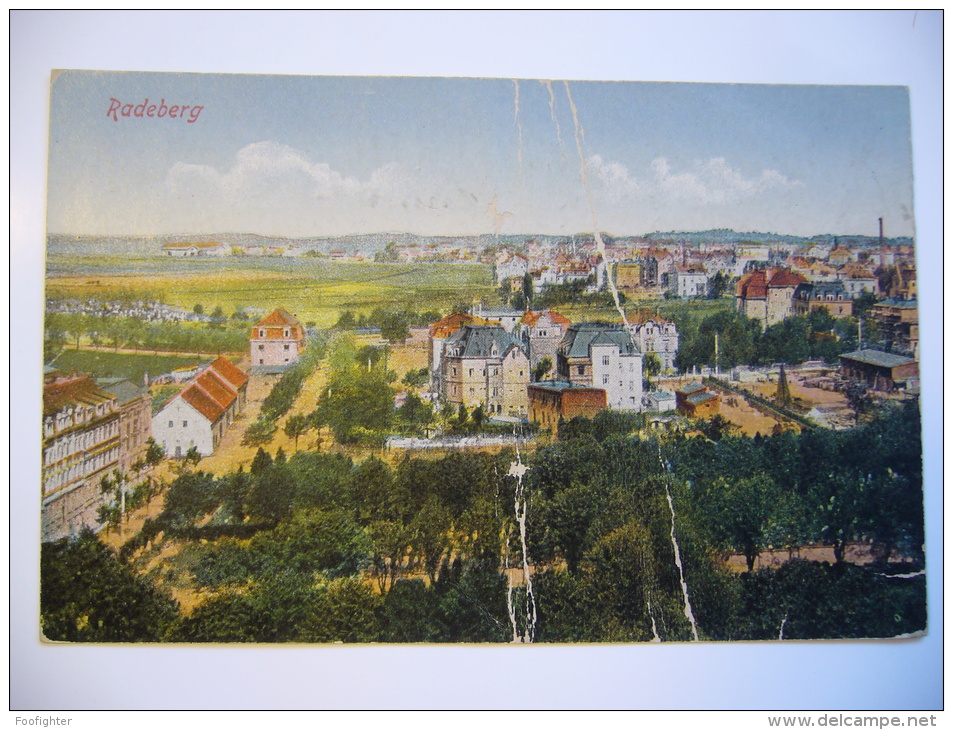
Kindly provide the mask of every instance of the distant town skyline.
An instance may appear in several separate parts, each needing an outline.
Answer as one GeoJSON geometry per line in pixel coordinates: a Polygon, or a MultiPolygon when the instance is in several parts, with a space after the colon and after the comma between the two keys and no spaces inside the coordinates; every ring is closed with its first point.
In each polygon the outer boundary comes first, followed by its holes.
{"type": "Polygon", "coordinates": [[[598,229],[619,236],[717,229],[799,235],[877,235],[880,217],[887,237],[914,236],[909,106],[905,87],[689,84],[428,78],[261,76],[67,71],[52,84],[48,214],[49,233],[88,235],[141,235],[251,233],[270,236],[319,237],[387,233],[445,236],[490,234],[567,235],[598,229]]]}

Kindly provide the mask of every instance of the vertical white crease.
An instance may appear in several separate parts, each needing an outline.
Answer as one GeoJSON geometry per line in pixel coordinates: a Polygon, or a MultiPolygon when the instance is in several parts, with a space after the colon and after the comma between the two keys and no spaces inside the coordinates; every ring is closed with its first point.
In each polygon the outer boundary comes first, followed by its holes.
{"type": "Polygon", "coordinates": [[[600,232],[600,228],[590,192],[586,170],[586,161],[583,149],[584,135],[584,130],[579,121],[577,108],[572,98],[568,81],[563,81],[568,101],[572,112],[577,150],[580,162],[580,176],[585,196],[591,216],[594,228],[594,235],[599,253],[606,268],[606,277],[616,308],[631,339],[632,335],[629,329],[627,319],[620,302],[618,291],[610,271],[605,245],[600,232]]]}
{"type": "Polygon", "coordinates": [[[547,80],[542,82],[548,91],[551,116],[555,128],[557,139],[563,159],[565,160],[566,158],[564,145],[561,136],[561,130],[556,112],[555,105],[556,101],[554,92],[551,81],[547,80]]]}
{"type": "Polygon", "coordinates": [[[522,127],[520,119],[520,89],[518,79],[513,79],[515,91],[514,100],[514,120],[517,126],[519,146],[518,147],[518,159],[520,176],[522,179],[523,169],[523,140],[522,127]]]}

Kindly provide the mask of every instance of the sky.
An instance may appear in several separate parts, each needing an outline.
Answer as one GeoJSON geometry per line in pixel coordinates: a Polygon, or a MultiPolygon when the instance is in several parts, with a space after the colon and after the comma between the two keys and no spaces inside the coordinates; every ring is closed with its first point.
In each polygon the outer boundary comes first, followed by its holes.
{"type": "Polygon", "coordinates": [[[615,235],[717,228],[811,236],[822,233],[876,235],[881,216],[888,236],[913,235],[912,178],[908,97],[903,87],[696,84],[478,79],[169,74],[66,71],[52,82],[48,225],[50,233],[121,235],[245,233],[284,236],[326,236],[386,232],[449,236],[487,233],[568,234],[599,228],[615,235]]]}

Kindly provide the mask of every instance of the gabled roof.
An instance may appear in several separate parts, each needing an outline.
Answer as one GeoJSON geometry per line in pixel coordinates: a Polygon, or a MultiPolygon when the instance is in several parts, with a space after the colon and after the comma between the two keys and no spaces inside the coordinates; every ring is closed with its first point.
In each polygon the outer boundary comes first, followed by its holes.
{"type": "Polygon", "coordinates": [[[105,391],[115,396],[119,404],[124,404],[149,393],[149,389],[142,385],[138,385],[127,378],[115,377],[97,379],[97,384],[105,391]]]}
{"type": "Polygon", "coordinates": [[[776,288],[795,287],[807,281],[802,275],[788,270],[780,269],[768,269],[749,272],[740,279],[737,286],[737,295],[744,299],[752,299],[765,298],[769,288],[776,288]]]}
{"type": "Polygon", "coordinates": [[[634,344],[628,331],[620,324],[591,322],[587,323],[579,323],[571,325],[564,336],[559,349],[567,358],[591,358],[591,350],[593,346],[608,345],[613,345],[618,347],[623,355],[640,354],[638,347],[634,344]]]}
{"type": "Polygon", "coordinates": [[[195,383],[192,383],[183,390],[179,396],[182,400],[190,405],[211,423],[215,423],[224,413],[226,409],[220,405],[195,383]]]}
{"type": "Polygon", "coordinates": [[[872,279],[876,278],[872,272],[861,264],[852,262],[846,264],[840,271],[841,275],[851,278],[860,279],[872,279]]]}
{"type": "Polygon", "coordinates": [[[236,389],[240,388],[248,382],[248,376],[240,369],[223,356],[220,356],[209,365],[213,369],[226,380],[236,389]]]}
{"type": "Polygon", "coordinates": [[[225,409],[235,401],[237,394],[227,382],[213,370],[207,369],[195,379],[194,384],[198,386],[213,400],[221,407],[225,409]]]}
{"type": "Polygon", "coordinates": [[[521,324],[531,327],[536,325],[539,320],[545,315],[548,316],[549,320],[555,324],[560,325],[571,325],[571,320],[555,311],[550,310],[546,311],[529,311],[525,312],[521,320],[521,324]]]}
{"type": "Polygon", "coordinates": [[[258,322],[256,326],[301,326],[300,321],[286,310],[282,308],[276,308],[273,312],[258,322]]]}
{"type": "Polygon", "coordinates": [[[429,325],[429,336],[436,339],[444,339],[456,332],[465,325],[470,324],[482,325],[491,324],[500,324],[463,312],[455,312],[429,325]]]}
{"type": "Polygon", "coordinates": [[[766,298],[767,292],[767,278],[765,272],[761,270],[755,270],[741,277],[737,285],[737,295],[743,299],[755,299],[766,298]]]}
{"type": "Polygon", "coordinates": [[[768,282],[768,287],[787,287],[796,286],[806,281],[805,277],[797,273],[786,270],[778,270],[773,273],[768,282]]]}
{"type": "Polygon", "coordinates": [[[687,396],[701,392],[707,392],[707,388],[702,382],[694,381],[678,388],[677,392],[687,396]]]}
{"type": "Polygon", "coordinates": [[[83,405],[87,406],[100,404],[115,400],[115,396],[101,389],[89,375],[73,375],[63,378],[58,378],[44,386],[43,397],[43,412],[44,416],[52,415],[70,406],[83,405]]]}
{"type": "Polygon", "coordinates": [[[451,336],[447,346],[447,351],[451,357],[476,358],[498,357],[502,359],[514,348],[518,349],[525,354],[522,343],[500,325],[466,325],[451,336]]]}

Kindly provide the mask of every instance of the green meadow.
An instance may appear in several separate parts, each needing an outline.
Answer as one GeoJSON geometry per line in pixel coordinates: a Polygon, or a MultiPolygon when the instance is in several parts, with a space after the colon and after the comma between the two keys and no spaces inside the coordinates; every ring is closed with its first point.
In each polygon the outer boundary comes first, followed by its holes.
{"type": "Polygon", "coordinates": [[[334,263],[325,261],[239,257],[216,260],[181,260],[135,257],[78,257],[51,255],[46,286],[48,297],[108,300],[154,299],[191,310],[198,303],[210,314],[219,305],[228,317],[238,308],[269,310],[282,306],[306,322],[313,322],[319,327],[330,327],[344,309],[369,314],[374,308],[448,311],[455,303],[483,298],[490,307],[499,304],[489,264],[408,264],[334,263]]]}
{"type": "Polygon", "coordinates": [[[51,364],[62,371],[68,372],[73,370],[91,374],[97,377],[124,377],[141,384],[143,376],[146,372],[152,377],[169,372],[175,368],[194,365],[200,362],[207,362],[193,356],[159,355],[144,353],[126,353],[97,350],[86,350],[64,349],[51,364]]]}

